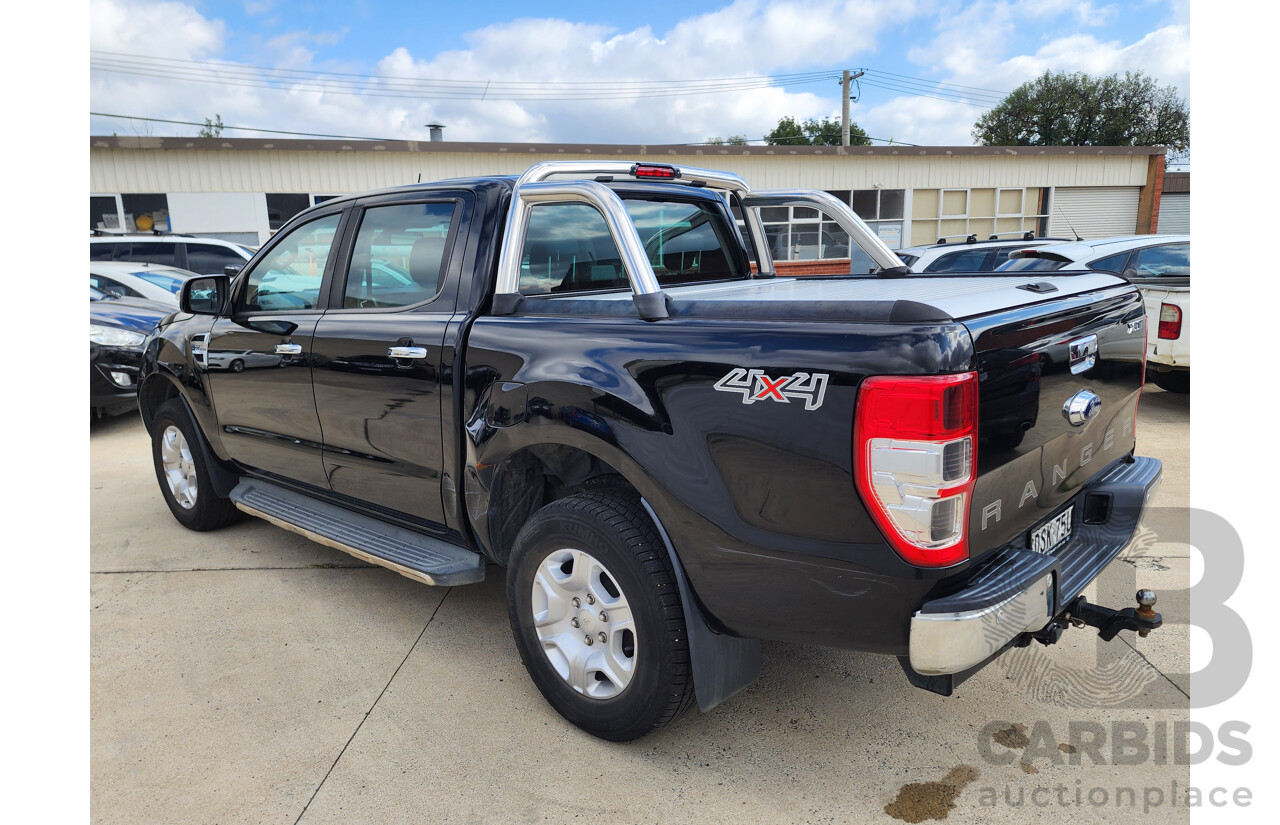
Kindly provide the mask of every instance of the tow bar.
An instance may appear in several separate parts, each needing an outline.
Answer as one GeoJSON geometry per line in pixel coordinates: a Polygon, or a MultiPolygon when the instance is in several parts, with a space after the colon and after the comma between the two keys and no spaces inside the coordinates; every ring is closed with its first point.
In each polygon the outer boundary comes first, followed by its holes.
{"type": "Polygon", "coordinates": [[[1105,641],[1112,641],[1121,630],[1134,630],[1144,639],[1152,630],[1162,626],[1162,616],[1153,609],[1157,599],[1155,592],[1146,588],[1136,592],[1137,607],[1116,610],[1089,603],[1084,596],[1079,596],[1070,603],[1062,614],[1040,631],[1024,634],[1015,642],[1015,646],[1024,647],[1034,640],[1046,645],[1055,644],[1068,625],[1096,627],[1099,631],[1099,637],[1105,641]]]}

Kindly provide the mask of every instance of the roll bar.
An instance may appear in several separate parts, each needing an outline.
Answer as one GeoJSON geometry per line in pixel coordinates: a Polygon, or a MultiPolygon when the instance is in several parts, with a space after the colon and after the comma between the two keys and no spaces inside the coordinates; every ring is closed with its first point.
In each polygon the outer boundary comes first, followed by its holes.
{"type": "Polygon", "coordinates": [[[675,167],[655,162],[577,160],[539,162],[529,167],[516,181],[501,252],[493,308],[494,314],[510,314],[520,301],[519,280],[522,251],[532,205],[549,202],[579,202],[595,207],[604,217],[627,272],[637,310],[646,321],[669,318],[665,297],[635,227],[618,195],[603,184],[619,177],[642,180],[656,177],[635,175],[638,166],[656,167],[674,173],[656,180],[717,191],[728,203],[736,196],[757,254],[759,274],[766,277],[775,274],[758,208],[773,206],[802,206],[824,210],[883,270],[906,271],[901,261],[849,206],[825,192],[814,190],[762,190],[753,192],[743,178],[733,173],[683,166],[675,167]],[[573,177],[571,181],[551,181],[552,177],[573,177]]]}

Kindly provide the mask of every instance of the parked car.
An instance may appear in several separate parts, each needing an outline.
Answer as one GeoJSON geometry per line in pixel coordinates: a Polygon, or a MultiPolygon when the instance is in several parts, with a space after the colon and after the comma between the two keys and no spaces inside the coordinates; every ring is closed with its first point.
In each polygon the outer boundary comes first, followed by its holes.
{"type": "Polygon", "coordinates": [[[947,242],[906,248],[897,252],[900,258],[914,273],[989,272],[1003,264],[1014,250],[1062,242],[1067,239],[1030,237],[978,240],[976,236],[971,235],[961,242],[947,242]]]}
{"type": "Polygon", "coordinates": [[[820,190],[754,191],[737,175],[713,170],[600,160],[537,163],[520,176],[455,179],[330,200],[293,217],[237,276],[198,277],[184,284],[181,313],[168,318],[147,345],[139,397],[160,490],[175,520],[193,530],[218,529],[242,510],[429,585],[475,584],[503,566],[514,645],[541,694],[563,717],[599,738],[629,741],[663,726],[695,703],[706,711],[752,682],[760,670],[760,639],[826,645],[896,656],[910,684],[943,695],[1013,645],[1056,642],[1071,624],[1095,626],[1103,637],[1160,626],[1149,590],[1127,610],[1092,605],[1080,594],[1128,544],[1162,471],[1159,460],[1135,456],[1134,427],[1143,374],[1142,297],[1126,280],[1104,272],[1038,273],[1036,290],[1004,277],[777,277],[759,211],[772,206],[821,207],[888,276],[908,274],[900,260],[848,206],[820,190]],[[286,357],[284,367],[210,370],[209,354],[232,351],[286,357]],[[403,261],[407,279],[368,275],[372,260],[403,261]],[[745,243],[735,228],[729,197],[744,205],[745,243]],[[261,299],[268,278],[289,287],[261,299]]]}
{"type": "Polygon", "coordinates": [[[174,311],[169,305],[135,298],[119,298],[90,287],[90,381],[91,411],[100,417],[123,413],[137,408],[136,395],[143,348],[147,335],[155,329],[160,320],[174,311]]]}
{"type": "Polygon", "coordinates": [[[178,307],[178,296],[183,282],[196,274],[189,271],[172,267],[120,262],[90,262],[90,285],[103,293],[120,297],[140,298],[165,304],[175,311],[178,307]]]}
{"type": "Polygon", "coordinates": [[[1062,271],[1084,268],[1114,272],[1126,278],[1142,291],[1146,309],[1148,378],[1165,391],[1184,393],[1190,390],[1190,235],[1135,235],[1018,250],[1010,253],[1011,260],[999,269],[1008,272],[1039,272],[1062,271]]]}
{"type": "Polygon", "coordinates": [[[173,234],[95,234],[90,237],[90,260],[95,262],[112,261],[143,262],[178,268],[202,274],[222,274],[227,266],[242,266],[252,257],[253,251],[243,245],[219,239],[173,234]]]}

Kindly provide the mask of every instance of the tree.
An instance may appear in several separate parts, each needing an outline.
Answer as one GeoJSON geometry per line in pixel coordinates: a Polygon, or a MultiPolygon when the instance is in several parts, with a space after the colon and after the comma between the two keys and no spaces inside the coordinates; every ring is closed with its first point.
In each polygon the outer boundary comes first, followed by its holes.
{"type": "MultiPolygon", "coordinates": [[[[764,138],[769,145],[841,145],[841,125],[839,119],[825,118],[820,121],[815,118],[809,118],[800,123],[793,117],[788,116],[780,119],[777,126],[764,138]]],[[[850,145],[870,145],[871,141],[860,127],[851,121],[850,126],[850,145]]]]}
{"type": "Polygon", "coordinates": [[[748,145],[748,139],[742,135],[732,135],[727,138],[715,137],[710,137],[704,142],[708,145],[741,145],[743,146],[748,145]]]}
{"type": "Polygon", "coordinates": [[[204,126],[198,131],[198,137],[220,137],[223,131],[224,125],[219,114],[215,114],[215,119],[212,120],[206,117],[204,126]]]}
{"type": "Polygon", "coordinates": [[[1178,154],[1189,148],[1189,106],[1173,86],[1158,87],[1155,80],[1141,72],[1094,77],[1081,73],[1046,73],[1019,86],[1001,103],[987,112],[975,123],[972,134],[979,143],[986,145],[1061,145],[1166,146],[1178,154]]]}

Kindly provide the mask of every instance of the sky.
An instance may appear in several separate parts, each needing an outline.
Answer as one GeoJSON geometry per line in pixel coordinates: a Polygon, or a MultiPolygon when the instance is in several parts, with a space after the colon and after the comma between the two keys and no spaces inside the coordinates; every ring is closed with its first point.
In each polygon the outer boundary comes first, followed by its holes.
{"type": "MultiPolygon", "coordinates": [[[[90,112],[196,122],[218,115],[227,126],[387,139],[428,139],[427,123],[443,123],[445,140],[580,143],[697,143],[734,134],[758,141],[784,117],[840,117],[840,70],[866,71],[854,90],[851,118],[878,143],[972,145],[972,124],[1004,94],[1047,70],[1103,74],[1140,70],[1189,97],[1190,31],[1187,0],[1096,3],[1089,0],[1036,0],[956,2],[793,0],[739,0],[733,3],[654,0],[630,4],[587,2],[376,2],[90,0],[90,112]]],[[[197,126],[90,116],[90,134],[195,135],[197,126]]],[[[226,129],[227,137],[265,137],[268,133],[226,129]]]]}

